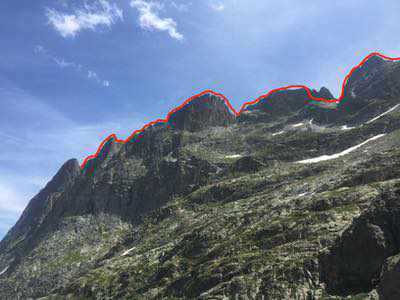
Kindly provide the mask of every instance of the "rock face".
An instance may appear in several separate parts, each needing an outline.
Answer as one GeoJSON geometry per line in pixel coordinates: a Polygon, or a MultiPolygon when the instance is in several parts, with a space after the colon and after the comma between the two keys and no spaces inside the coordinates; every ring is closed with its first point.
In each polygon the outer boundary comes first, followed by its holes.
{"type": "Polygon", "coordinates": [[[112,136],[103,146],[97,156],[86,163],[83,170],[83,174],[88,175],[92,173],[93,173],[96,168],[99,168],[107,164],[107,162],[111,160],[114,155],[117,154],[122,147],[122,144],[117,142],[114,136],[112,136]]]}
{"type": "Polygon", "coordinates": [[[368,98],[366,99],[379,98],[383,99],[386,98],[395,97],[399,95],[397,89],[398,87],[396,82],[398,78],[398,70],[396,70],[398,67],[397,63],[391,61],[387,61],[379,56],[372,56],[360,67],[354,72],[347,82],[345,90],[345,96],[351,98],[368,98]]]}
{"type": "Polygon", "coordinates": [[[292,116],[296,115],[301,109],[305,107],[310,100],[305,90],[301,89],[296,89],[292,90],[287,90],[275,92],[261,100],[258,103],[248,106],[243,114],[239,116],[239,120],[244,122],[249,121],[253,123],[255,122],[266,121],[278,120],[285,117],[292,116]]]}
{"type": "Polygon", "coordinates": [[[330,92],[328,88],[324,87],[322,87],[319,91],[313,90],[313,96],[319,98],[328,99],[334,99],[334,97],[331,92],[330,92]]]}
{"type": "Polygon", "coordinates": [[[400,288],[399,284],[400,280],[400,255],[396,255],[387,259],[382,267],[381,276],[378,291],[380,298],[384,300],[395,299],[400,299],[400,288]]]}
{"type": "MultiPolygon", "coordinates": [[[[42,191],[31,200],[20,219],[0,243],[0,299],[9,299],[272,299],[341,299],[345,297],[357,299],[395,299],[399,298],[400,212],[400,129],[399,64],[373,57],[349,79],[343,104],[331,103],[309,100],[304,90],[281,91],[249,107],[238,118],[232,113],[223,98],[209,93],[198,97],[170,115],[168,122],[152,125],[123,145],[112,137],[104,144],[97,157],[90,160],[82,171],[76,160],[69,160],[42,191]],[[313,163],[303,163],[310,158],[314,158],[313,163]]],[[[311,91],[315,97],[333,98],[331,93],[325,88],[311,91]]]]}
{"type": "MultiPolygon", "coordinates": [[[[327,255],[321,258],[321,265],[322,279],[328,284],[328,290],[346,295],[362,292],[366,292],[372,289],[378,281],[382,265],[388,257],[400,252],[400,245],[399,241],[400,233],[400,190],[395,190],[382,196],[374,201],[369,209],[359,217],[354,220],[352,225],[346,230],[327,255]]],[[[386,271],[387,282],[390,275],[386,271]]]]}
{"type": "Polygon", "coordinates": [[[263,99],[253,106],[253,109],[259,109],[264,111],[271,112],[271,117],[275,117],[279,116],[284,115],[291,112],[295,112],[299,110],[305,106],[309,102],[309,98],[305,90],[301,89],[294,90],[289,90],[276,92],[267,97],[263,99]]]}
{"type": "Polygon", "coordinates": [[[345,88],[345,98],[340,105],[340,109],[348,114],[347,118],[354,124],[365,122],[396,105],[400,96],[400,71],[398,62],[388,61],[378,56],[371,56],[364,65],[357,69],[349,79],[345,88]]]}
{"type": "Polygon", "coordinates": [[[256,172],[266,166],[264,164],[253,157],[249,156],[244,156],[246,157],[242,157],[232,164],[231,171],[234,172],[242,172],[247,173],[256,172]]]}
{"type": "Polygon", "coordinates": [[[75,159],[71,159],[64,164],[53,178],[29,203],[16,224],[8,233],[4,239],[0,242],[0,251],[5,251],[8,245],[8,240],[17,238],[23,240],[28,239],[34,230],[42,223],[54,204],[54,195],[63,192],[71,186],[73,185],[77,177],[82,173],[78,161],[75,159]]]}
{"type": "Polygon", "coordinates": [[[174,128],[191,131],[197,131],[216,126],[227,126],[233,123],[235,119],[235,115],[230,110],[223,98],[217,96],[212,94],[205,94],[193,100],[182,108],[171,115],[168,123],[174,128]]]}

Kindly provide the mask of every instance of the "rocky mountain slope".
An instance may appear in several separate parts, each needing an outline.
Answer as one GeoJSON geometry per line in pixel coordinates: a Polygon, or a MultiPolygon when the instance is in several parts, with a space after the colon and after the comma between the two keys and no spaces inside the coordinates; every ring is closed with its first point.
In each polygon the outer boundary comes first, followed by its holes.
{"type": "MultiPolygon", "coordinates": [[[[0,299],[308,299],[400,299],[400,64],[373,56],[350,77],[345,88],[345,98],[338,104],[312,101],[302,89],[278,92],[249,107],[239,117],[232,113],[222,98],[211,93],[196,98],[171,115],[168,122],[151,126],[125,144],[110,138],[96,158],[90,160],[82,171],[76,160],[69,160],[39,194],[32,199],[16,224],[0,243],[0,299]]],[[[326,87],[312,93],[318,97],[333,98],[326,87]]]]}

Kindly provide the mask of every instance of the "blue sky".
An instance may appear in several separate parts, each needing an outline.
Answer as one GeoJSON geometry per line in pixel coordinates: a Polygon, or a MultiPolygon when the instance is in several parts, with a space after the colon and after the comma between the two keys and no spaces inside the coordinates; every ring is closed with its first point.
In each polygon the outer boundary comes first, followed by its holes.
{"type": "Polygon", "coordinates": [[[192,95],[206,89],[213,89],[226,95],[238,110],[241,104],[277,87],[292,84],[305,84],[312,88],[326,86],[337,95],[341,81],[350,69],[371,52],[378,51],[390,56],[400,56],[400,2],[396,0],[375,1],[349,0],[324,1],[296,0],[265,1],[255,0],[194,0],[190,1],[170,0],[99,0],[85,1],[50,0],[20,1],[4,0],[0,2],[0,206],[0,238],[12,226],[29,200],[52,177],[63,162],[72,157],[82,159],[95,151],[100,141],[114,131],[122,139],[146,123],[160,117],[192,95]]]}

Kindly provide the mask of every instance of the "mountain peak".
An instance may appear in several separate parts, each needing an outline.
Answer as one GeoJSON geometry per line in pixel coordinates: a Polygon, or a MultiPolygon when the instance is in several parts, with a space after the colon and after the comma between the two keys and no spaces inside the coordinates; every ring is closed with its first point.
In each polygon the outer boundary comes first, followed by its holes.
{"type": "Polygon", "coordinates": [[[334,97],[328,88],[325,87],[321,87],[319,91],[313,90],[313,95],[318,98],[323,98],[328,100],[330,99],[334,99],[334,97]]]}
{"type": "Polygon", "coordinates": [[[291,89],[285,90],[275,92],[269,95],[254,105],[254,108],[266,111],[270,111],[279,114],[296,111],[304,106],[304,104],[308,102],[309,98],[306,91],[303,89],[291,89]]]}
{"type": "Polygon", "coordinates": [[[367,59],[362,66],[362,67],[366,68],[370,68],[377,67],[384,65],[387,61],[385,59],[378,55],[374,54],[367,58],[367,59]]]}
{"type": "Polygon", "coordinates": [[[72,185],[77,177],[81,174],[81,169],[79,163],[76,159],[70,159],[64,163],[57,173],[37,195],[31,199],[15,226],[9,231],[5,238],[0,244],[0,250],[4,248],[7,242],[7,240],[13,236],[19,236],[22,241],[25,237],[28,238],[30,231],[39,226],[49,208],[52,205],[51,196],[57,193],[62,193],[67,187],[72,185]]]}
{"type": "Polygon", "coordinates": [[[174,128],[191,131],[197,131],[214,126],[226,126],[233,123],[235,120],[235,116],[228,106],[224,98],[211,93],[206,93],[193,99],[180,109],[171,114],[168,120],[168,125],[174,128]]]}
{"type": "Polygon", "coordinates": [[[284,116],[289,116],[297,114],[310,100],[307,93],[305,89],[292,89],[288,90],[284,90],[275,92],[262,99],[258,102],[254,104],[247,107],[240,117],[240,121],[246,121],[255,122],[263,120],[269,120],[278,119],[284,116]]]}
{"type": "Polygon", "coordinates": [[[81,169],[79,163],[77,159],[71,159],[67,161],[66,161],[59,170],[53,178],[48,184],[46,188],[50,185],[55,186],[53,187],[59,186],[62,184],[71,182],[74,179],[81,173],[81,169]]]}
{"type": "Polygon", "coordinates": [[[385,60],[385,59],[377,55],[372,55],[358,68],[352,73],[347,82],[345,88],[345,96],[349,98],[356,98],[360,97],[362,98],[369,97],[367,98],[381,97],[385,91],[384,90],[385,87],[380,83],[382,83],[387,80],[388,71],[387,66],[395,62],[385,60]]]}
{"type": "Polygon", "coordinates": [[[104,144],[100,150],[97,156],[89,160],[85,165],[83,172],[85,175],[90,174],[92,173],[95,167],[106,164],[121,148],[123,144],[119,143],[114,135],[112,135],[104,144]]]}
{"type": "Polygon", "coordinates": [[[103,146],[98,155],[98,157],[97,157],[99,161],[103,162],[109,159],[110,158],[120,149],[121,145],[118,141],[117,143],[115,136],[111,136],[103,146]]]}

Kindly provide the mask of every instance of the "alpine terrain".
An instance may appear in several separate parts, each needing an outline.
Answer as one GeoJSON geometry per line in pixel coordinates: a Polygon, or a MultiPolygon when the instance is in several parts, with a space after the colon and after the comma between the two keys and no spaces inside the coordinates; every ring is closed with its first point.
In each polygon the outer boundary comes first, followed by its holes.
{"type": "MultiPolygon", "coordinates": [[[[279,91],[246,108],[239,116],[232,112],[224,98],[212,92],[199,95],[182,108],[171,113],[168,122],[161,122],[149,127],[124,144],[111,137],[104,145],[97,157],[88,161],[82,170],[77,160],[68,160],[48,184],[31,200],[18,221],[0,243],[0,299],[400,299],[400,62],[390,61],[377,55],[369,57],[346,82],[341,103],[311,100],[304,88],[279,91]]],[[[314,97],[333,99],[329,89],[312,90],[314,97]]]]}

